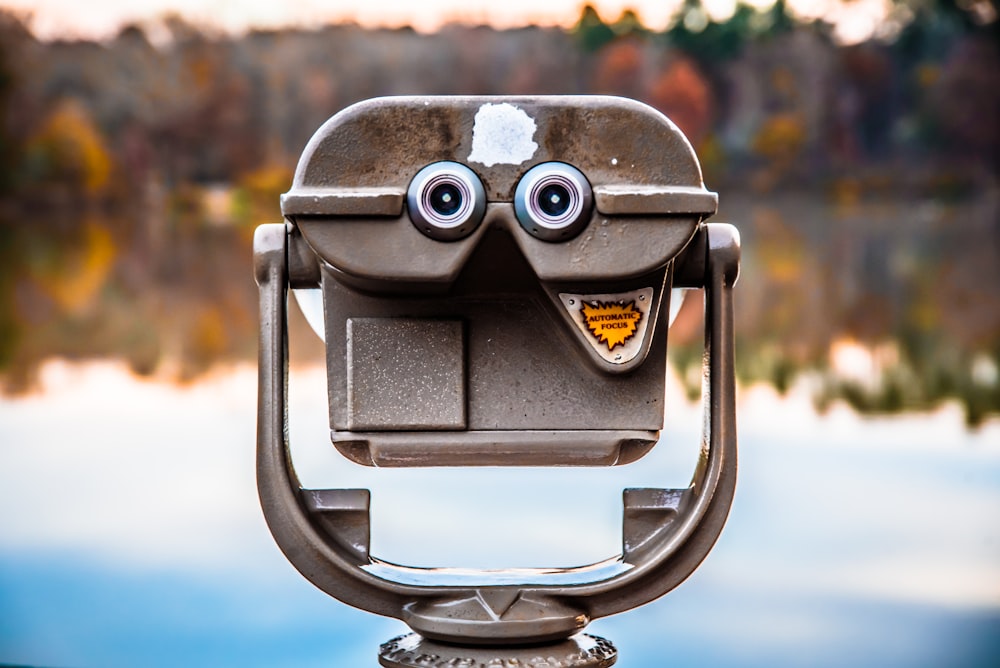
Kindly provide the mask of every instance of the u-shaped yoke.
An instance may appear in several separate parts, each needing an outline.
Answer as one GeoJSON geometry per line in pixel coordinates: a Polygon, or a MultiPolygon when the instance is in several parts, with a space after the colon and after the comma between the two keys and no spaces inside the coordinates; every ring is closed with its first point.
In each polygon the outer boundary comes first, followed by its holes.
{"type": "Polygon", "coordinates": [[[262,509],[274,539],[291,563],[319,589],[354,607],[403,620],[417,632],[431,639],[469,644],[543,642],[570,636],[595,619],[628,610],[660,597],[685,580],[705,558],[719,536],[728,515],[736,484],[737,458],[732,290],[738,278],[740,253],[738,231],[728,224],[702,224],[676,265],[674,285],[703,288],[705,301],[704,408],[706,415],[701,454],[690,486],[684,490],[625,489],[622,554],[599,564],[569,569],[461,574],[449,569],[417,569],[385,563],[369,554],[369,492],[365,490],[303,490],[295,474],[288,443],[287,404],[288,363],[287,302],[290,251],[289,226],[277,224],[258,227],[254,241],[254,271],[260,290],[260,332],[257,447],[257,483],[262,509]]]}

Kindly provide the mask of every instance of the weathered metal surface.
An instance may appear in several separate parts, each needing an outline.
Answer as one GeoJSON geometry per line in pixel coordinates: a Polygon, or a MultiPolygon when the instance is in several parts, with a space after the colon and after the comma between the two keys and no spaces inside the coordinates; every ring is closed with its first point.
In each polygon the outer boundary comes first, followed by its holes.
{"type": "Polygon", "coordinates": [[[451,283],[487,229],[495,225],[512,235],[534,272],[544,281],[612,280],[644,274],[668,262],[690,239],[700,221],[715,212],[717,197],[704,188],[699,164],[685,137],[663,115],[642,104],[619,98],[595,97],[494,98],[490,97],[381,98],[358,104],[339,113],[319,129],[301,157],[292,188],[282,199],[283,215],[296,223],[319,256],[340,271],[394,291],[400,282],[451,283]],[[475,233],[446,245],[420,234],[403,210],[391,215],[389,206],[376,205],[372,193],[381,193],[385,204],[393,200],[389,194],[406,192],[414,176],[425,166],[442,161],[458,162],[472,169],[484,186],[487,205],[509,214],[517,187],[531,167],[548,162],[565,163],[581,171],[593,188],[596,205],[579,234],[555,244],[541,244],[510,215],[488,215],[475,233]],[[356,210],[346,208],[354,190],[356,210]],[[378,239],[372,239],[372,225],[378,226],[378,239]]]}
{"type": "Polygon", "coordinates": [[[384,467],[425,466],[511,466],[514,461],[520,466],[549,466],[555,461],[564,466],[612,466],[632,463],[647,453],[657,441],[658,433],[653,430],[600,430],[572,429],[550,430],[523,429],[519,430],[481,430],[457,432],[413,432],[385,431],[381,432],[335,431],[331,433],[334,446],[345,456],[359,464],[384,467]]]}
{"type": "Polygon", "coordinates": [[[586,634],[581,634],[555,644],[518,648],[493,649],[442,644],[422,638],[414,633],[392,639],[381,646],[379,652],[379,664],[386,668],[499,668],[513,667],[522,668],[607,668],[614,665],[617,659],[617,650],[610,642],[603,638],[586,634]]]}
{"type": "Polygon", "coordinates": [[[352,188],[303,188],[283,196],[282,208],[297,212],[295,215],[318,216],[350,216],[354,217],[381,216],[399,217],[402,213],[406,191],[398,188],[372,187],[365,188],[356,187],[352,188]]]}
{"type": "MultiPolygon", "coordinates": [[[[466,432],[433,434],[443,444],[473,443],[477,431],[511,431],[528,445],[534,432],[592,430],[605,433],[609,445],[622,440],[617,431],[657,431],[662,428],[665,380],[667,315],[670,291],[664,291],[665,270],[627,283],[610,284],[616,293],[640,289],[654,290],[646,315],[648,323],[636,345],[633,358],[623,363],[603,358],[588,340],[592,335],[581,331],[573,320],[578,314],[567,312],[558,294],[567,288],[560,284],[549,290],[525,269],[509,239],[502,234],[496,242],[483,245],[462,276],[461,289],[441,295],[416,294],[409,296],[377,295],[345,284],[336,273],[323,269],[323,287],[331,424],[338,441],[351,440],[351,431],[372,431],[351,426],[349,380],[359,375],[348,367],[349,350],[347,321],[359,317],[388,320],[401,316],[413,321],[464,321],[463,340],[456,342],[455,352],[465,351],[466,432]]],[[[538,448],[554,464],[553,456],[572,453],[564,447],[556,451],[539,441],[538,448]]],[[[398,405],[388,394],[385,411],[399,410],[402,424],[408,407],[398,405]]],[[[574,293],[605,293],[609,290],[587,286],[570,286],[574,293]]],[[[381,365],[389,365],[395,349],[387,343],[381,365]]],[[[526,464],[512,453],[506,465],[526,464]]],[[[389,423],[382,423],[382,431],[399,431],[389,423]]],[[[525,446],[518,451],[530,454],[525,446]]]]}
{"type": "MultiPolygon", "coordinates": [[[[564,577],[555,585],[523,585],[517,588],[521,598],[550,601],[555,611],[571,602],[590,619],[625,611],[659,597],[687,578],[708,553],[724,525],[735,487],[736,467],[735,398],[732,351],[732,283],[737,276],[738,238],[733,227],[716,225],[704,228],[705,240],[694,245],[706,253],[704,284],[706,288],[706,374],[709,380],[708,415],[702,458],[692,480],[683,516],[675,518],[664,512],[671,525],[651,542],[642,538],[652,531],[626,516],[625,553],[617,558],[624,568],[596,570],[589,566],[559,570],[564,577]],[[605,574],[594,580],[593,573],[605,574]]],[[[369,557],[369,564],[379,564],[377,576],[358,566],[357,520],[338,527],[317,517],[317,506],[305,503],[288,454],[286,411],[287,360],[284,321],[287,230],[282,225],[259,227],[255,240],[255,271],[261,290],[261,341],[258,436],[258,487],[264,513],[275,540],[292,563],[318,587],[346,603],[382,615],[402,618],[421,601],[448,609],[495,587],[510,588],[509,582],[493,585],[491,573],[471,574],[469,586],[455,585],[445,569],[437,579],[437,569],[425,569],[421,584],[408,584],[403,568],[397,578],[392,565],[369,557]]],[[[480,637],[495,638],[505,636],[503,621],[479,625],[480,637]]],[[[444,639],[461,642],[469,630],[458,617],[455,634],[444,639]]],[[[446,625],[450,616],[442,615],[439,621],[446,625]]],[[[356,513],[360,509],[356,503],[349,508],[356,513]]]]}
{"type": "MultiPolygon", "coordinates": [[[[735,486],[736,454],[732,289],[739,275],[739,237],[733,227],[702,222],[716,209],[717,197],[705,190],[696,158],[683,135],[660,114],[638,103],[614,98],[541,97],[537,98],[395,98],[370,101],[341,112],[320,129],[302,156],[292,190],[281,201],[289,225],[261,226],[255,239],[255,273],[261,293],[258,483],[262,507],[275,540],[295,567],[319,588],[352,606],[401,619],[421,634],[418,656],[398,644],[380,659],[383,666],[425,666],[441,657],[427,649],[442,642],[455,645],[446,665],[475,665],[468,645],[487,645],[484,661],[520,656],[510,645],[558,642],[585,627],[593,619],[633,608],[665,594],[689,576],[707,555],[725,523],[735,486]],[[705,428],[701,455],[689,489],[624,491],[622,553],[597,563],[573,568],[484,571],[406,567],[385,562],[369,554],[369,497],[365,490],[301,490],[290,461],[286,407],[287,360],[286,309],[288,287],[322,288],[332,437],[338,449],[356,462],[381,466],[461,465],[615,465],[635,460],[652,446],[662,425],[669,299],[672,286],[703,289],[705,300],[705,428]],[[537,238],[515,214],[517,185],[533,165],[561,161],[579,170],[593,189],[593,209],[576,236],[537,238]],[[483,186],[484,216],[473,230],[429,236],[403,199],[420,170],[441,160],[465,164],[483,186]]],[[[459,198],[480,197],[472,188],[457,188],[440,200],[448,208],[459,198]]],[[[526,655],[524,665],[550,666],[526,655]]],[[[561,193],[551,203],[558,218],[561,193]]]]}
{"type": "MultiPolygon", "coordinates": [[[[481,175],[489,201],[511,202],[519,177],[535,163],[561,161],[583,170],[593,185],[656,185],[703,186],[700,165],[686,137],[665,117],[644,104],[621,98],[590,96],[486,97],[437,97],[417,96],[378,98],[356,104],[338,113],[317,131],[301,155],[291,194],[304,189],[343,188],[396,188],[405,191],[415,172],[414,166],[450,160],[468,165],[481,175]],[[502,149],[519,144],[518,132],[523,130],[522,152],[502,149]]],[[[282,213],[292,218],[303,212],[284,202],[282,213]]]]}
{"type": "Polygon", "coordinates": [[[466,425],[465,357],[463,323],[459,320],[398,318],[348,318],[346,329],[346,398],[347,428],[352,431],[385,430],[393,431],[426,429],[441,430],[465,429],[466,425]]]}
{"type": "Polygon", "coordinates": [[[594,194],[597,210],[606,215],[636,215],[701,214],[705,216],[713,215],[717,211],[718,197],[716,193],[708,192],[702,187],[679,186],[635,185],[605,185],[594,189],[594,194]]]}

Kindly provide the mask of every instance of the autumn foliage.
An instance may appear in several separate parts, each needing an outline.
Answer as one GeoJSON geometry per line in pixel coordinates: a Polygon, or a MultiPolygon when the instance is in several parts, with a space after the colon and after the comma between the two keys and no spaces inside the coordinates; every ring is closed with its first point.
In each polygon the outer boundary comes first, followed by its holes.
{"type": "MultiPolygon", "coordinates": [[[[122,356],[137,373],[192,379],[219,363],[253,359],[256,303],[249,264],[251,231],[258,224],[280,221],[279,196],[289,188],[297,157],[314,131],[331,115],[357,101],[385,94],[608,94],[632,97],[659,109],[683,131],[699,155],[708,187],[721,193],[719,219],[739,223],[744,242],[739,317],[741,379],[789,387],[800,374],[821,374],[824,397],[845,397],[860,408],[923,407],[960,395],[972,422],[1000,409],[1000,383],[982,383],[1000,363],[1000,233],[996,216],[1000,177],[1000,43],[996,20],[984,23],[972,15],[983,3],[901,2],[905,19],[879,39],[853,45],[838,44],[828,24],[798,21],[780,1],[763,10],[739,3],[731,17],[714,21],[698,0],[686,0],[669,28],[653,32],[630,12],[611,22],[586,6],[573,30],[449,26],[430,36],[410,30],[364,30],[350,24],[232,36],[204,30],[175,16],[160,21],[155,44],[143,26],[128,26],[107,42],[38,41],[18,16],[0,11],[0,383],[12,391],[30,388],[39,363],[54,355],[75,358],[122,356]],[[830,371],[830,350],[842,339],[890,353],[884,378],[870,387],[847,386],[830,371]]],[[[676,323],[670,350],[675,364],[698,391],[700,357],[699,306],[692,298],[676,323]]]]}

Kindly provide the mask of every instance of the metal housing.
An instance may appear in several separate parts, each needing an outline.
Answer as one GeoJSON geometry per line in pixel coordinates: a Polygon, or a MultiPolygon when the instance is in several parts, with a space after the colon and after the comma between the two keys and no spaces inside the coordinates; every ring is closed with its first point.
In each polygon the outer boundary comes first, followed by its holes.
{"type": "Polygon", "coordinates": [[[707,554],[725,523],[735,486],[736,450],[731,292],[739,273],[739,237],[734,227],[702,222],[716,210],[717,196],[705,189],[697,160],[687,140],[671,122],[653,109],[627,99],[599,97],[413,97],[370,100],[338,113],[315,134],[300,161],[292,188],[281,200],[286,224],[260,226],[255,237],[255,270],[261,296],[260,390],[257,471],[262,507],[275,540],[292,563],[318,587],[352,606],[401,619],[430,641],[487,645],[560,641],[585,627],[593,619],[630,609],[665,594],[687,577],[707,554]],[[338,450],[356,462],[375,466],[614,465],[636,460],[653,445],[662,426],[669,300],[672,287],[702,288],[706,300],[705,427],[701,459],[688,489],[625,489],[622,552],[602,562],[575,568],[482,572],[414,568],[382,562],[368,553],[369,492],[355,489],[301,490],[289,457],[286,421],[287,343],[285,328],[289,287],[322,289],[326,337],[331,435],[338,450]],[[405,196],[415,174],[434,161],[466,165],[481,182],[487,203],[481,223],[461,238],[437,239],[416,229],[405,196]],[[570,164],[590,182],[594,203],[576,236],[558,241],[538,239],[519,223],[514,204],[517,185],[535,165],[554,162],[570,164]]]}

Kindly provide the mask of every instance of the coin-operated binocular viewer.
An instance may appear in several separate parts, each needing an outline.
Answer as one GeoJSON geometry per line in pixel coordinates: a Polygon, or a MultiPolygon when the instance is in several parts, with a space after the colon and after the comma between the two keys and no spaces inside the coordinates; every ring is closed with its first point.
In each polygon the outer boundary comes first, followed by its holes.
{"type": "Polygon", "coordinates": [[[712,547],[726,520],[736,480],[732,297],[739,266],[739,236],[732,226],[702,222],[717,210],[717,196],[705,189],[697,157],[681,132],[661,114],[632,100],[602,97],[406,97],[369,100],[338,113],[317,131],[301,157],[291,190],[280,199],[286,223],[258,227],[253,254],[261,300],[257,476],[262,507],[274,539],[294,566],[317,587],[351,606],[402,620],[415,632],[383,644],[378,658],[382,666],[611,666],[617,658],[611,642],[579,632],[593,619],[629,610],[666,594],[693,572],[712,547]],[[687,489],[625,489],[622,552],[600,563],[570,568],[493,571],[406,567],[370,555],[368,489],[301,489],[290,461],[286,420],[288,288],[321,288],[332,442],[341,455],[366,466],[611,466],[637,461],[655,444],[663,424],[669,311],[673,288],[703,289],[705,306],[704,400],[705,428],[699,464],[687,489]]]}

